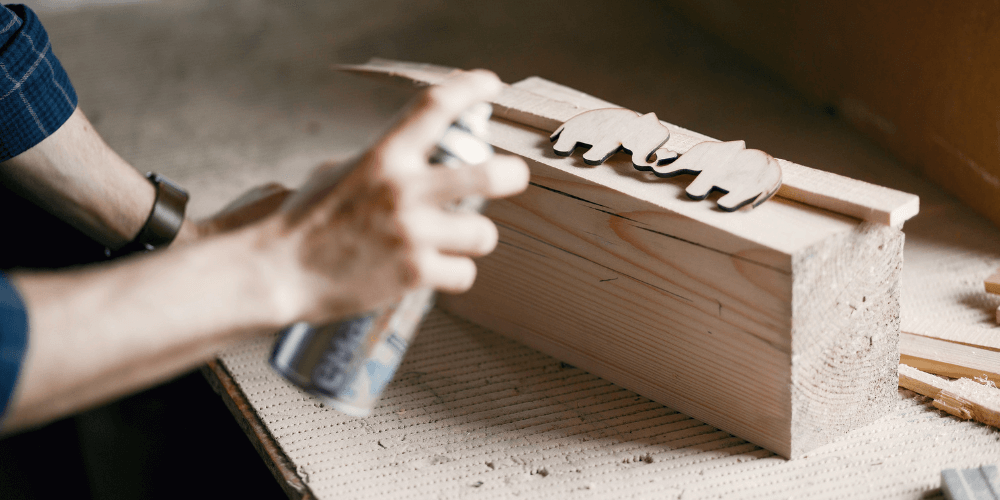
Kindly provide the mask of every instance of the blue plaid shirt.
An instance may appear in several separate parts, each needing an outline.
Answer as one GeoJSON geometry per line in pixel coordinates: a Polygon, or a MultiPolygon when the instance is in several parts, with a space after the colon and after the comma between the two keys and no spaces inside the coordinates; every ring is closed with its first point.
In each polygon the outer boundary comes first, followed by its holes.
{"type": "MultiPolygon", "coordinates": [[[[76,109],[77,97],[66,73],[52,52],[48,36],[37,17],[30,9],[22,5],[0,6],[0,163],[17,156],[40,142],[60,127],[76,109]]],[[[17,381],[27,344],[28,331],[27,316],[20,294],[0,272],[0,422],[5,412],[17,381]]]]}

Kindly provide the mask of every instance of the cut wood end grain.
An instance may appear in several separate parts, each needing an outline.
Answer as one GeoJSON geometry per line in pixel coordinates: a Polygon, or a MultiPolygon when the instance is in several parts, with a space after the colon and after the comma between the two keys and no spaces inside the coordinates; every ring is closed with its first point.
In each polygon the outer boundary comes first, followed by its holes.
{"type": "MultiPolygon", "coordinates": [[[[875,223],[898,227],[919,211],[919,198],[914,195],[813,169],[778,159],[782,169],[782,186],[776,195],[837,213],[875,223]]],[[[552,133],[562,124],[582,112],[601,107],[607,102],[594,98],[585,98],[586,94],[551,82],[543,83],[536,77],[530,82],[506,87],[492,102],[495,107],[495,116],[552,133]]],[[[436,65],[379,59],[373,59],[366,64],[337,66],[342,70],[385,79],[403,79],[419,85],[432,85],[440,82],[456,69],[436,65]]],[[[699,142],[713,139],[662,121],[671,131],[672,137],[666,146],[682,154],[699,142]]]]}

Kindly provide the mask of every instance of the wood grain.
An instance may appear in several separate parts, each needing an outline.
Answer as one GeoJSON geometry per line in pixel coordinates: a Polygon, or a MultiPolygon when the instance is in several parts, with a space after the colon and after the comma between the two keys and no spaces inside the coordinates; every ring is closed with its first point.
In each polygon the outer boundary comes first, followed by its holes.
{"type": "MultiPolygon", "coordinates": [[[[778,159],[782,169],[783,183],[777,195],[845,215],[885,225],[900,226],[919,212],[919,198],[914,195],[867,183],[835,174],[820,171],[778,159]]],[[[550,133],[574,116],[588,109],[587,99],[576,99],[572,102],[565,102],[556,97],[546,97],[517,86],[508,86],[493,100],[495,116],[543,130],[550,133]]],[[[435,84],[443,80],[454,69],[437,66],[376,59],[362,65],[346,65],[337,67],[343,70],[380,78],[401,79],[421,85],[435,84]]],[[[696,144],[714,139],[669,123],[663,122],[671,131],[671,138],[665,146],[671,150],[683,154],[696,144]]],[[[552,89],[553,85],[539,85],[536,80],[530,87],[536,90],[552,89]]],[[[566,95],[567,91],[558,91],[559,96],[566,95]]]]}
{"type": "MultiPolygon", "coordinates": [[[[580,111],[585,99],[535,80],[533,88],[571,96],[572,104],[509,86],[496,98],[491,143],[500,151],[523,156],[532,172],[531,187],[520,196],[491,203],[486,212],[500,227],[500,248],[478,262],[478,280],[470,293],[439,299],[446,309],[787,457],[798,457],[884,415],[890,410],[898,381],[899,299],[903,236],[895,226],[917,211],[917,197],[779,161],[782,173],[796,180],[806,201],[848,213],[850,217],[779,197],[751,211],[722,212],[712,200],[690,202],[681,179],[661,179],[652,173],[636,171],[630,161],[614,156],[597,165],[553,153],[548,135],[580,111]]],[[[671,134],[665,146],[682,154],[710,138],[667,124],[671,134]]],[[[408,77],[433,84],[447,73],[421,68],[408,77]]],[[[363,67],[360,71],[398,75],[403,68],[391,67],[363,67]]]]}
{"type": "Polygon", "coordinates": [[[900,346],[900,362],[929,373],[954,378],[986,378],[1000,385],[1000,350],[997,350],[938,339],[901,331],[900,346]]]}
{"type": "Polygon", "coordinates": [[[779,198],[748,212],[721,213],[711,201],[692,203],[684,193],[684,182],[635,171],[626,158],[612,158],[600,166],[586,167],[580,158],[553,155],[546,136],[534,129],[502,120],[494,120],[491,142],[497,149],[525,157],[532,174],[532,184],[522,196],[491,203],[486,212],[500,227],[500,246],[492,255],[478,261],[479,275],[471,293],[440,298],[443,307],[554,356],[786,456],[798,456],[886,412],[896,384],[899,268],[903,235],[890,227],[862,223],[779,198]],[[839,290],[833,296],[816,290],[839,290]]]}

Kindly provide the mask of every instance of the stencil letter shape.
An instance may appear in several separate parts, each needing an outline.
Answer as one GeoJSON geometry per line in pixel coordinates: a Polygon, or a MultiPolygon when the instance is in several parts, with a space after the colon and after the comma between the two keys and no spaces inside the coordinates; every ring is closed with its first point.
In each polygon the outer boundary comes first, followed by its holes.
{"type": "Polygon", "coordinates": [[[731,212],[751,203],[756,207],[771,197],[780,188],[782,175],[780,166],[774,158],[760,150],[745,150],[745,141],[728,142],[703,142],[696,145],[674,162],[667,166],[655,166],[649,169],[659,177],[670,177],[682,174],[697,174],[695,180],[690,183],[686,190],[688,197],[697,200],[702,200],[715,190],[727,193],[718,200],[718,208],[731,212]]]}
{"type": "Polygon", "coordinates": [[[550,140],[555,142],[553,149],[556,154],[562,156],[570,156],[578,146],[590,146],[590,150],[584,154],[583,159],[588,165],[599,165],[621,149],[632,155],[632,162],[635,168],[647,170],[656,165],[665,163],[676,158],[677,154],[669,150],[660,148],[670,137],[669,129],[661,124],[654,113],[640,115],[633,111],[621,108],[610,108],[587,111],[575,116],[563,124],[551,135],[550,140]]]}

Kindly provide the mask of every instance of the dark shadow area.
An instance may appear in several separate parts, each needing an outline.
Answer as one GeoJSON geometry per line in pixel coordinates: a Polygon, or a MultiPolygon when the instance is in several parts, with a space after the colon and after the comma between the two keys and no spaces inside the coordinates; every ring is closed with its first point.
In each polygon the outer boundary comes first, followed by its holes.
{"type": "MultiPolygon", "coordinates": [[[[30,431],[0,439],[0,499],[59,499],[285,498],[283,492],[222,401],[198,372],[193,372],[149,390],[30,431]]],[[[0,185],[0,213],[4,213],[4,244],[0,246],[0,261],[5,269],[13,267],[62,268],[104,260],[104,247],[0,185]]]]}
{"type": "Polygon", "coordinates": [[[286,498],[284,493],[222,401],[198,372],[193,372],[141,393],[31,431],[0,440],[0,499],[88,499],[271,498],[286,498]]]}

